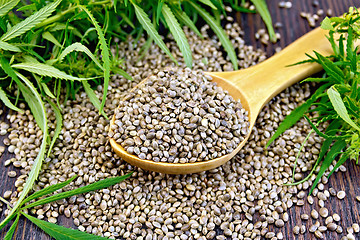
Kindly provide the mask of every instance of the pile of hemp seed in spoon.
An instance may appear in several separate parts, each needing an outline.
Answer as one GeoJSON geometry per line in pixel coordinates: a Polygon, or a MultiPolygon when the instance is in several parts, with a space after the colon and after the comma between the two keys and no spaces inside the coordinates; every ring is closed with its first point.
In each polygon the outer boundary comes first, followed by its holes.
{"type": "Polygon", "coordinates": [[[137,155],[141,159],[151,160],[156,162],[187,163],[209,160],[223,156],[232,152],[244,138],[247,134],[249,126],[247,113],[239,101],[235,101],[228,93],[211,81],[211,77],[204,75],[202,71],[192,71],[188,69],[173,68],[168,70],[158,72],[156,76],[151,76],[136,88],[125,96],[115,111],[115,120],[112,126],[113,137],[128,153],[137,155]]]}

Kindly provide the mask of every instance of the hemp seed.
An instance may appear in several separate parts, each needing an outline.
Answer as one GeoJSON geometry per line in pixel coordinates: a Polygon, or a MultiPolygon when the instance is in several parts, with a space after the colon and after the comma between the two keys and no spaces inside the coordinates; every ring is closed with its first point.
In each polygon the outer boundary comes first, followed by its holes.
{"type": "Polygon", "coordinates": [[[333,213],[333,220],[337,222],[339,222],[341,218],[340,217],[336,212],[334,215],[333,213]]]}
{"type": "Polygon", "coordinates": [[[325,238],[324,237],[321,231],[318,230],[314,232],[316,238],[321,239],[325,238]]]}
{"type": "Polygon", "coordinates": [[[12,178],[16,177],[17,175],[18,174],[14,171],[9,171],[8,174],[9,177],[12,178]]]}
{"type": "Polygon", "coordinates": [[[359,224],[355,223],[352,225],[352,227],[355,233],[359,233],[360,229],[359,224]]]}
{"type": "Polygon", "coordinates": [[[336,224],[331,222],[332,223],[327,224],[327,229],[331,231],[335,231],[337,229],[337,225],[336,224]]]}
{"type": "Polygon", "coordinates": [[[314,208],[311,212],[311,217],[314,219],[318,219],[319,215],[319,214],[314,208]]]}
{"type": "Polygon", "coordinates": [[[345,198],[346,194],[344,191],[339,191],[337,194],[337,198],[341,200],[345,198]]]}
{"type": "Polygon", "coordinates": [[[328,215],[328,209],[323,207],[319,210],[320,215],[324,218],[326,218],[328,215]]]}
{"type": "Polygon", "coordinates": [[[294,225],[293,232],[296,236],[297,235],[298,235],[300,231],[300,227],[296,225],[295,227],[294,225]]]}

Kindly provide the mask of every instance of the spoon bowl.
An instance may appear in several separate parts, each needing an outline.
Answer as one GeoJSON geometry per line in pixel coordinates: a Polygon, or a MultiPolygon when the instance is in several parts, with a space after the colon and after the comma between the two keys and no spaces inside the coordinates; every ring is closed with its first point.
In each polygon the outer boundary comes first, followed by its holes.
{"type": "MultiPolygon", "coordinates": [[[[313,51],[314,50],[323,55],[329,55],[333,53],[331,45],[325,36],[327,31],[318,28],[306,34],[288,46],[280,52],[260,63],[249,68],[237,71],[223,72],[208,72],[204,74],[212,76],[212,81],[217,83],[217,85],[228,91],[231,96],[236,100],[240,99],[243,106],[248,112],[249,122],[249,130],[245,138],[237,147],[234,151],[221,157],[205,161],[190,163],[174,163],[156,162],[149,160],[143,160],[134,155],[127,153],[123,147],[110,137],[110,143],[115,152],[123,159],[129,163],[140,168],[157,172],[172,174],[185,174],[201,172],[215,168],[225,163],[235,156],[246,143],[250,136],[251,131],[254,126],[257,117],[264,105],[280,92],[297,82],[321,70],[321,65],[314,63],[305,63],[300,65],[288,66],[289,64],[293,64],[306,59],[305,53],[314,56],[313,51]]],[[[114,115],[110,124],[113,125],[116,119],[114,115]]],[[[138,84],[143,84],[147,79],[145,80],[138,84]]],[[[137,86],[132,91],[135,90],[137,86]]]]}

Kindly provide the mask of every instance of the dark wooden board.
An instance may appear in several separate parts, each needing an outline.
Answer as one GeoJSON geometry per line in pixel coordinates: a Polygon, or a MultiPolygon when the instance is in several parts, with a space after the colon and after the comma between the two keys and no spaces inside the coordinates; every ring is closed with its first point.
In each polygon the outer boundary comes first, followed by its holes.
{"type": "MultiPolygon", "coordinates": [[[[331,9],[334,16],[340,15],[348,10],[349,6],[355,6],[360,7],[360,1],[350,0],[318,0],[320,6],[316,7],[312,6],[313,0],[292,0],[292,8],[288,9],[278,7],[279,0],[268,0],[269,9],[274,22],[281,22],[283,27],[275,30],[281,34],[281,39],[276,43],[265,46],[255,39],[254,35],[257,30],[265,27],[259,16],[254,14],[237,14],[236,19],[240,24],[245,33],[244,37],[247,44],[263,49],[270,57],[278,46],[283,48],[304,34],[312,29],[304,18],[300,18],[300,12],[306,12],[315,13],[320,8],[324,10],[331,9]]],[[[345,228],[350,226],[354,223],[360,223],[360,203],[355,200],[355,196],[360,195],[360,167],[356,166],[354,162],[347,162],[346,164],[348,171],[344,173],[339,172],[334,174],[330,179],[329,186],[339,190],[346,190],[346,198],[342,201],[332,198],[326,203],[331,213],[337,213],[342,217],[341,226],[345,228]]],[[[292,232],[292,228],[296,225],[305,224],[308,229],[313,221],[302,222],[299,220],[302,213],[310,213],[310,206],[306,204],[304,207],[294,207],[289,210],[290,220],[283,229],[275,229],[276,232],[282,231],[284,235],[284,239],[315,239],[313,234],[300,235],[295,237],[292,232]]],[[[21,218],[14,239],[21,240],[48,240],[50,238],[30,222],[21,218]]],[[[0,197],[7,190],[15,190],[14,183],[15,179],[7,177],[7,172],[13,170],[20,172],[13,167],[4,167],[4,161],[13,156],[6,151],[0,158],[0,197]]],[[[68,227],[74,227],[71,219],[61,216],[59,219],[59,224],[68,227]]],[[[324,239],[339,240],[344,234],[331,233],[327,232],[324,239]]],[[[0,232],[0,239],[3,239],[9,226],[0,232]]],[[[6,119],[6,110],[0,117],[1,121],[6,119]]],[[[2,135],[0,138],[0,146],[4,144],[2,135]]],[[[0,220],[4,219],[3,211],[0,215],[0,220]]],[[[355,237],[360,238],[359,234],[355,237]]],[[[316,24],[320,24],[319,20],[316,24]]]]}

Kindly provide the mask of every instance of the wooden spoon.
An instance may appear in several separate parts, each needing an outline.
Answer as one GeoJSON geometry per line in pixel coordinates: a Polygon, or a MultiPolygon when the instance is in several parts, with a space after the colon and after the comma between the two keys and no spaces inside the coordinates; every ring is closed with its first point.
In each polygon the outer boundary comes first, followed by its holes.
{"type": "MultiPolygon", "coordinates": [[[[309,63],[287,67],[289,65],[307,59],[305,53],[312,55],[314,50],[325,56],[329,55],[333,53],[330,43],[326,38],[327,31],[318,28],[306,34],[294,42],[278,53],[263,62],[249,68],[237,71],[225,72],[207,72],[206,74],[212,76],[214,81],[231,95],[235,99],[240,99],[243,106],[249,113],[250,130],[245,138],[234,151],[221,157],[206,161],[191,163],[172,163],[156,162],[149,160],[143,160],[134,155],[127,153],[122,146],[117,143],[114,139],[110,138],[110,143],[116,153],[123,159],[129,163],[140,168],[157,172],[172,174],[186,174],[199,172],[215,168],[223,164],[228,161],[237,154],[242,147],[246,144],[257,117],[263,106],[275,96],[282,91],[293,84],[321,70],[321,65],[314,63],[309,63]]],[[[111,122],[111,126],[115,122],[115,115],[111,122]]]]}

